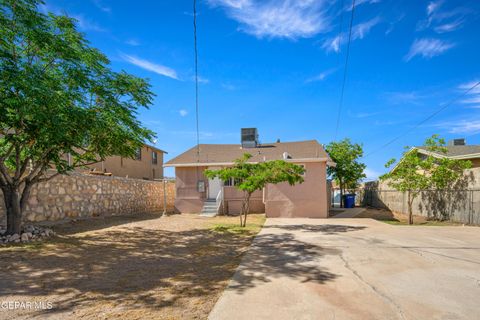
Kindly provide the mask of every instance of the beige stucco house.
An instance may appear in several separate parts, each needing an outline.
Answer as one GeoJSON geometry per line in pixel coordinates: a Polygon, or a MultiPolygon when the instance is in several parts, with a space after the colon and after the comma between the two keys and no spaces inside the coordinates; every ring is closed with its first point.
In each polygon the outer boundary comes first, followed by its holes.
{"type": "Polygon", "coordinates": [[[450,142],[450,144],[446,146],[447,154],[437,153],[429,151],[426,147],[421,146],[419,147],[415,147],[421,155],[425,155],[426,156],[431,155],[440,158],[444,157],[452,159],[463,160],[467,160],[471,162],[473,168],[480,167],[480,145],[466,145],[464,139],[457,139],[450,142]]]}
{"type": "Polygon", "coordinates": [[[291,186],[286,183],[282,183],[275,185],[268,185],[264,190],[255,192],[252,196],[250,207],[252,212],[265,212],[268,217],[300,217],[323,218],[328,217],[329,203],[327,187],[327,165],[334,165],[321,144],[314,140],[291,142],[259,143],[256,129],[244,129],[256,131],[249,142],[244,136],[241,144],[201,144],[190,149],[167,162],[164,167],[175,167],[176,191],[175,207],[178,212],[189,213],[209,212],[215,214],[221,212],[235,214],[240,212],[243,193],[235,188],[235,181],[221,181],[217,179],[207,179],[204,174],[205,169],[217,169],[233,165],[235,159],[241,158],[245,152],[253,155],[249,162],[258,162],[283,159],[305,167],[304,183],[291,186]]]}
{"type": "MultiPolygon", "coordinates": [[[[114,176],[150,180],[163,179],[164,176],[163,171],[163,160],[165,151],[149,145],[143,145],[143,147],[138,149],[134,159],[117,156],[112,156],[108,157],[103,161],[87,166],[91,170],[110,173],[114,176]]],[[[78,170],[84,172],[86,168],[78,168],[78,170]]]]}

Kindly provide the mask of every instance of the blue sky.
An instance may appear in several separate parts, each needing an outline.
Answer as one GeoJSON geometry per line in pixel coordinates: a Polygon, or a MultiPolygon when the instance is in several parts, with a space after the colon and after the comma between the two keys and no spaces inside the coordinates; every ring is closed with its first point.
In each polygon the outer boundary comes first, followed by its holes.
{"type": "MultiPolygon", "coordinates": [[[[314,139],[326,144],[334,139],[343,75],[351,11],[351,0],[198,0],[198,19],[200,135],[201,143],[239,143],[240,127],[258,127],[262,142],[314,139]]],[[[466,137],[469,144],[480,144],[480,87],[463,97],[420,127],[383,149],[378,149],[387,142],[411,128],[480,79],[480,43],[478,33],[480,29],[480,2],[475,0],[414,1],[358,0],[353,23],[348,72],[337,139],[346,137],[363,144],[366,154],[373,153],[364,159],[370,179],[385,171],[384,163],[392,157],[398,158],[406,145],[420,145],[430,134],[437,133],[445,138],[466,137]]],[[[93,44],[109,57],[115,70],[122,70],[150,80],[157,98],[150,110],[142,110],[139,116],[145,125],[158,134],[157,146],[169,152],[168,160],[196,144],[195,115],[192,1],[108,0],[48,0],[41,10],[67,14],[77,19],[81,30],[93,44]]],[[[173,176],[169,168],[165,174],[173,176]]]]}

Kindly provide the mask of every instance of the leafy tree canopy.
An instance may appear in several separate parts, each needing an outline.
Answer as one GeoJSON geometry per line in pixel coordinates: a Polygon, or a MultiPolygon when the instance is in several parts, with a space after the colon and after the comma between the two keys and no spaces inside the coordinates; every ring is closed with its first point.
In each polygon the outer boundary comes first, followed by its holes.
{"type": "Polygon", "coordinates": [[[291,185],[304,182],[303,177],[305,169],[301,166],[281,160],[268,161],[257,163],[252,163],[247,161],[253,156],[251,154],[245,153],[243,157],[236,160],[232,167],[228,167],[218,170],[206,170],[205,175],[212,179],[217,177],[224,181],[232,179],[238,182],[235,186],[239,190],[244,191],[245,197],[242,205],[242,209],[240,217],[241,226],[245,226],[247,214],[249,213],[249,200],[252,193],[258,190],[262,190],[267,184],[275,184],[283,182],[287,182],[291,185]],[[242,221],[242,214],[244,218],[242,221]]]}
{"type": "Polygon", "coordinates": [[[11,224],[13,211],[22,211],[32,185],[49,178],[46,170],[53,169],[59,173],[65,173],[79,166],[101,160],[110,155],[133,157],[137,148],[144,142],[153,138],[153,133],[142,126],[136,118],[138,107],[147,107],[152,103],[153,94],[147,81],[122,72],[115,72],[110,69],[107,57],[88,43],[83,34],[77,31],[75,20],[66,16],[39,13],[37,6],[43,2],[36,0],[1,0],[0,7],[0,187],[4,192],[7,210],[8,232],[12,232],[11,224]],[[20,199],[7,198],[12,193],[20,199]],[[71,162],[67,161],[66,154],[71,154],[71,162]]]}
{"type": "Polygon", "coordinates": [[[336,167],[328,167],[327,172],[340,187],[341,195],[344,194],[345,189],[355,189],[361,179],[366,177],[364,172],[366,165],[358,161],[363,155],[363,149],[361,144],[353,143],[347,138],[338,142],[332,142],[326,146],[326,150],[332,160],[336,163],[336,167]]]}
{"type": "Polygon", "coordinates": [[[391,159],[385,166],[388,168],[392,168],[390,172],[380,177],[383,180],[390,186],[397,190],[408,193],[409,219],[410,223],[413,223],[412,216],[412,205],[413,201],[422,190],[434,189],[441,190],[451,187],[462,175],[464,170],[471,167],[471,162],[462,160],[451,159],[446,156],[448,150],[445,145],[445,140],[436,135],[426,139],[424,144],[428,154],[426,155],[419,152],[418,148],[405,147],[405,150],[401,159],[398,163],[395,159],[391,159]]]}

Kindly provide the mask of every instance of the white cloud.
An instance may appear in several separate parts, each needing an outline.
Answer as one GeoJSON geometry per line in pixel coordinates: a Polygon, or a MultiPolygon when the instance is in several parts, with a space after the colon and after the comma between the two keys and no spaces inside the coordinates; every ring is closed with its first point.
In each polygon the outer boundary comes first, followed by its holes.
{"type": "Polygon", "coordinates": [[[188,115],[188,111],[184,109],[180,109],[179,112],[180,116],[184,117],[188,115]]]}
{"type": "Polygon", "coordinates": [[[420,105],[422,104],[422,100],[423,100],[428,97],[427,96],[416,91],[406,91],[402,92],[387,92],[383,94],[386,100],[390,103],[394,105],[403,105],[407,104],[420,105]]]}
{"type": "Polygon", "coordinates": [[[463,92],[470,90],[466,95],[465,99],[461,100],[461,103],[465,104],[470,108],[480,108],[480,85],[478,85],[479,80],[476,80],[465,83],[464,83],[458,86],[458,89],[463,92]],[[477,85],[476,87],[473,86],[477,85]],[[473,89],[470,88],[474,87],[473,89]]]}
{"type": "Polygon", "coordinates": [[[123,54],[121,54],[122,59],[126,61],[143,69],[171,78],[178,80],[177,74],[176,71],[168,67],[151,62],[134,56],[123,54]]]}
{"type": "Polygon", "coordinates": [[[382,113],[380,112],[365,112],[353,113],[350,111],[349,110],[349,115],[355,118],[359,118],[360,119],[372,117],[378,115],[382,113]]]}
{"type": "Polygon", "coordinates": [[[325,51],[330,52],[332,51],[337,53],[340,52],[341,38],[342,40],[341,36],[335,36],[335,37],[325,40],[323,44],[322,43],[322,47],[325,51]]]}
{"type": "Polygon", "coordinates": [[[437,125],[437,126],[442,128],[448,130],[449,133],[456,134],[471,134],[475,133],[480,132],[480,120],[460,120],[462,121],[449,122],[441,123],[437,125]]]}
{"type": "Polygon", "coordinates": [[[102,11],[107,13],[111,13],[111,8],[103,4],[104,3],[100,0],[93,0],[94,5],[99,9],[102,11]]]}
{"type": "Polygon", "coordinates": [[[253,0],[207,0],[211,6],[224,8],[228,16],[240,23],[239,29],[244,32],[253,35],[258,38],[287,38],[291,39],[304,38],[308,38],[320,33],[328,31],[330,27],[330,18],[327,13],[329,1],[325,0],[271,0],[267,1],[253,0]]]}
{"type": "MultiPolygon", "coordinates": [[[[367,21],[360,23],[352,27],[352,41],[359,39],[363,39],[370,31],[376,25],[381,22],[380,17],[376,17],[367,21]]],[[[328,52],[332,52],[332,51],[337,53],[341,51],[341,46],[347,42],[349,36],[346,32],[332,38],[326,39],[322,45],[323,49],[328,52]]]]}
{"type": "Polygon", "coordinates": [[[227,90],[232,91],[236,89],[237,87],[231,84],[227,83],[223,83],[222,82],[221,87],[227,90]]]}
{"type": "Polygon", "coordinates": [[[366,34],[376,25],[382,20],[378,17],[374,18],[362,23],[360,23],[353,27],[352,32],[352,39],[354,40],[359,39],[363,39],[366,34]]]}
{"type": "Polygon", "coordinates": [[[378,172],[368,167],[366,168],[365,168],[364,172],[366,176],[365,180],[377,180],[381,174],[381,173],[378,172]]]}
{"type": "Polygon", "coordinates": [[[140,44],[140,42],[135,39],[129,39],[124,42],[127,44],[133,46],[139,46],[140,44]]]}
{"type": "Polygon", "coordinates": [[[76,24],[80,30],[85,31],[105,32],[107,30],[100,26],[98,23],[87,18],[82,14],[69,14],[64,10],[49,4],[40,4],[38,7],[41,13],[47,14],[50,12],[57,15],[67,16],[76,20],[76,24]]]}
{"type": "MultiPolygon", "coordinates": [[[[207,84],[211,81],[209,79],[201,77],[202,76],[198,76],[198,82],[203,84],[207,84]]],[[[192,80],[195,81],[195,77],[193,75],[192,80]]]]}
{"type": "Polygon", "coordinates": [[[431,1],[427,6],[427,15],[430,16],[436,11],[438,10],[443,3],[444,1],[442,0],[438,0],[440,1],[431,1]]]}
{"type": "MultiPolygon", "coordinates": [[[[363,4],[374,4],[379,3],[382,1],[380,0],[357,0],[355,3],[355,7],[357,7],[363,4]]],[[[352,8],[351,1],[347,1],[347,2],[351,2],[346,4],[345,3],[344,10],[349,11],[351,11],[352,8]]]]}
{"type": "Polygon", "coordinates": [[[408,53],[405,57],[405,60],[408,61],[417,55],[428,59],[441,54],[454,47],[453,43],[431,38],[423,38],[421,39],[416,39],[412,44],[408,53]]]}
{"type": "Polygon", "coordinates": [[[326,79],[329,75],[333,74],[336,70],[337,69],[331,69],[324,71],[313,77],[309,78],[306,80],[304,81],[307,83],[319,81],[322,81],[326,79]]]}
{"type": "Polygon", "coordinates": [[[445,33],[454,31],[462,27],[464,19],[459,19],[457,20],[452,22],[439,25],[434,28],[434,31],[438,33],[445,33]]]}
{"type": "Polygon", "coordinates": [[[425,19],[419,21],[417,25],[417,31],[420,31],[429,28],[433,29],[436,33],[445,33],[454,31],[462,27],[466,20],[466,16],[474,12],[464,7],[449,8],[448,10],[440,10],[441,6],[446,2],[443,0],[438,1],[433,1],[428,4],[426,8],[427,16],[425,19]]]}
{"type": "MultiPolygon", "coordinates": [[[[202,140],[208,140],[221,141],[223,137],[224,138],[229,137],[234,137],[238,135],[238,133],[236,132],[218,132],[200,131],[199,134],[199,138],[202,140]]],[[[168,130],[168,133],[176,137],[180,136],[183,138],[187,138],[191,139],[196,138],[197,133],[196,131],[192,131],[180,130],[179,131],[173,130],[168,130]]]]}

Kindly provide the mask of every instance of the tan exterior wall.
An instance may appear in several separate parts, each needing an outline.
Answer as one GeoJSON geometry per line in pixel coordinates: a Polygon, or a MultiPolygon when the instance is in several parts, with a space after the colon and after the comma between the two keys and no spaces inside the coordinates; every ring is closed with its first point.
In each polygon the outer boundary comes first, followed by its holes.
{"type": "Polygon", "coordinates": [[[265,191],[265,205],[267,217],[298,217],[321,218],[328,218],[328,212],[327,188],[326,175],[326,163],[306,163],[305,166],[306,171],[303,183],[291,186],[287,183],[283,183],[275,185],[268,185],[265,191]]]}
{"type": "Polygon", "coordinates": [[[480,167],[480,159],[476,158],[477,159],[469,159],[469,162],[470,160],[472,164],[472,168],[476,168],[480,167]]]}
{"type": "MultiPolygon", "coordinates": [[[[90,168],[103,172],[104,170],[118,177],[124,177],[148,180],[163,179],[163,161],[164,155],[160,150],[154,149],[148,146],[143,146],[141,154],[141,160],[132,159],[128,158],[124,158],[117,156],[108,157],[105,161],[88,166],[90,168]],[[157,164],[153,164],[152,157],[153,159],[152,152],[157,152],[157,164]]],[[[79,168],[77,171],[84,172],[89,170],[84,168],[79,168]]]]}
{"type": "Polygon", "coordinates": [[[206,192],[197,192],[197,180],[204,180],[206,188],[208,184],[208,180],[203,173],[206,167],[179,167],[175,168],[176,182],[176,191],[175,208],[177,212],[184,213],[197,213],[201,211],[206,197],[206,192]]]}
{"type": "MultiPolygon", "coordinates": [[[[286,183],[275,185],[269,185],[265,190],[265,199],[263,191],[258,191],[252,194],[250,205],[250,212],[255,213],[259,213],[266,212],[268,217],[301,217],[324,218],[328,217],[329,202],[328,202],[326,174],[326,163],[305,163],[306,172],[304,184],[290,186],[286,183]]],[[[201,211],[207,195],[205,191],[201,193],[197,191],[197,180],[204,180],[206,185],[206,190],[208,187],[208,180],[203,173],[206,167],[178,167],[175,169],[176,177],[176,191],[175,208],[177,212],[186,213],[197,213],[201,211]]],[[[238,214],[240,211],[243,197],[243,193],[234,187],[223,187],[225,204],[224,203],[225,212],[229,214],[238,214]]]]}
{"type": "MultiPolygon", "coordinates": [[[[39,183],[33,187],[23,218],[26,222],[55,221],[74,218],[85,218],[102,215],[121,215],[137,213],[151,213],[163,211],[164,199],[164,186],[162,181],[147,181],[139,179],[129,179],[118,177],[95,176],[73,173],[69,175],[61,175],[47,182],[39,183]]],[[[174,182],[168,182],[165,187],[167,198],[167,211],[173,212],[175,193],[174,182]]],[[[5,221],[5,213],[4,202],[0,200],[0,221],[5,221]]],[[[0,197],[3,197],[0,190],[0,197]]]]}
{"type": "MultiPolygon", "coordinates": [[[[243,200],[243,196],[244,196],[243,192],[239,190],[232,186],[224,187],[224,192],[225,210],[230,214],[239,214],[241,211],[241,207],[243,200]]],[[[250,201],[250,213],[265,213],[265,206],[263,202],[263,191],[257,191],[252,194],[250,201]]]]}

